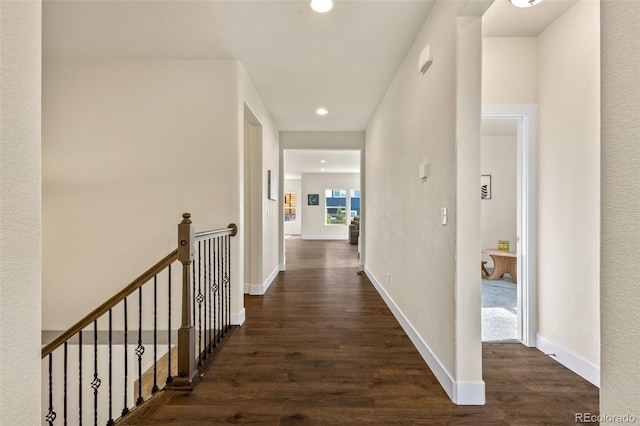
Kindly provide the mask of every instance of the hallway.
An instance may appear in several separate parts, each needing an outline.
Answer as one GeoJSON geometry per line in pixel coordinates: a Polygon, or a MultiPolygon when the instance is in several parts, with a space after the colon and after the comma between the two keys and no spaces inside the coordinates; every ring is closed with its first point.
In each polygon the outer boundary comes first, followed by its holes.
{"type": "Polygon", "coordinates": [[[401,424],[574,424],[575,413],[598,413],[598,389],[538,351],[518,344],[484,344],[484,378],[487,389],[487,404],[483,406],[457,406],[452,403],[366,277],[357,273],[357,247],[341,241],[303,241],[299,239],[286,239],[287,271],[280,274],[264,296],[245,296],[247,321],[234,335],[193,393],[176,394],[153,414],[148,424],[196,425],[245,423],[271,425],[401,424]]]}

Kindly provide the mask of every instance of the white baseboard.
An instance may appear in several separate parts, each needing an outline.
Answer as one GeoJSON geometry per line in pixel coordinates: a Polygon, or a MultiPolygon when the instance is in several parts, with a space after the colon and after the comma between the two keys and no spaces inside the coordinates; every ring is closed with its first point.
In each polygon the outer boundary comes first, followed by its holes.
{"type": "Polygon", "coordinates": [[[284,271],[286,270],[286,265],[284,264],[280,264],[279,267],[279,271],[283,272],[284,271]]]}
{"type": "MultiPolygon", "coordinates": [[[[280,264],[274,268],[274,269],[263,283],[259,285],[252,285],[254,284],[249,285],[249,290],[248,294],[253,295],[264,295],[280,271],[280,264]]],[[[247,287],[245,284],[245,293],[247,293],[247,287]]]]}
{"type": "Polygon", "coordinates": [[[344,241],[348,241],[348,237],[330,236],[310,235],[304,235],[300,237],[303,240],[329,240],[344,241]]]}
{"type": "Polygon", "coordinates": [[[391,297],[385,290],[366,265],[363,268],[367,276],[383,299],[435,376],[453,403],[460,405],[485,405],[485,386],[484,382],[473,382],[469,383],[459,382],[455,382],[452,376],[429,346],[422,338],[391,297]]]}
{"type": "Polygon", "coordinates": [[[244,324],[246,317],[246,312],[244,306],[239,313],[231,313],[230,320],[231,324],[240,326],[244,324]]]}
{"type": "Polygon", "coordinates": [[[572,351],[556,343],[551,341],[540,334],[536,334],[536,347],[542,352],[549,355],[553,359],[569,369],[594,385],[600,388],[600,368],[594,364],[572,351]]]}

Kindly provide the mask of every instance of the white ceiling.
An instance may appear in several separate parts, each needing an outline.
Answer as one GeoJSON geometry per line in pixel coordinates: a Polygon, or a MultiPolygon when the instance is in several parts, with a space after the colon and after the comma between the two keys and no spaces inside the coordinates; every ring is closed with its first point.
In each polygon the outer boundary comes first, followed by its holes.
{"type": "Polygon", "coordinates": [[[509,0],[496,0],[483,16],[483,36],[488,37],[533,37],[538,35],[548,26],[561,15],[578,2],[578,0],[544,0],[534,7],[526,8],[519,8],[512,5],[509,0]]]}
{"type": "Polygon", "coordinates": [[[299,179],[302,173],[360,173],[360,151],[350,150],[284,150],[284,170],[286,179],[299,179]],[[324,159],[325,163],[320,162],[324,159]]]}
{"type": "Polygon", "coordinates": [[[271,1],[114,1],[69,1],[45,0],[43,24],[44,53],[47,58],[168,59],[239,59],[244,65],[250,77],[281,130],[364,130],[402,60],[433,5],[433,1],[390,0],[380,1],[336,1],[333,10],[326,14],[313,13],[307,0],[271,1]],[[319,105],[329,109],[329,115],[321,118],[314,114],[319,105]]]}
{"type": "MultiPolygon", "coordinates": [[[[43,53],[46,59],[237,59],[241,61],[280,129],[284,131],[304,130],[311,131],[364,130],[406,53],[433,6],[434,0],[336,0],[334,9],[325,15],[311,11],[308,0],[206,0],[138,1],[116,0],[45,0],[43,10],[43,53]],[[319,118],[314,111],[320,106],[327,107],[329,115],[319,118]]],[[[496,0],[484,19],[486,35],[535,35],[573,4],[576,0],[546,0],[534,8],[518,10],[505,0],[496,0]]]]}

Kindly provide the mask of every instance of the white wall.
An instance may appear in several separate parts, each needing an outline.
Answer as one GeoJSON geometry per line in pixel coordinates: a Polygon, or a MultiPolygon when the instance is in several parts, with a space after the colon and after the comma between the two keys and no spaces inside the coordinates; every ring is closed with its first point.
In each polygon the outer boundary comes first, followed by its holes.
{"type": "Polygon", "coordinates": [[[284,184],[284,192],[289,193],[295,193],[297,198],[296,221],[292,222],[284,222],[284,231],[285,235],[301,235],[301,224],[303,220],[302,188],[301,183],[301,179],[285,179],[284,184]]]}
{"type": "MultiPolygon", "coordinates": [[[[179,60],[97,61],[49,61],[43,65],[43,329],[65,329],[176,247],[176,227],[182,212],[190,211],[197,230],[216,229],[241,220],[242,142],[239,126],[238,71],[236,61],[187,61],[179,60]]],[[[238,237],[232,240],[232,279],[235,287],[242,279],[242,244],[238,237]]],[[[233,297],[232,313],[242,311],[242,297],[233,297]]]]}
{"type": "Polygon", "coordinates": [[[462,23],[461,45],[457,45],[457,16],[464,2],[437,2],[427,19],[367,128],[365,153],[366,213],[363,220],[367,230],[376,230],[366,235],[365,260],[367,273],[378,286],[397,316],[401,317],[413,340],[452,399],[457,402],[474,399],[474,403],[484,399],[484,388],[481,383],[480,304],[478,263],[480,256],[480,236],[478,184],[479,180],[480,68],[480,45],[470,57],[464,57],[480,34],[473,37],[473,31],[480,31],[480,25],[472,20],[462,23]],[[456,230],[458,217],[464,222],[466,236],[476,240],[470,246],[474,254],[456,271],[456,230]],[[434,62],[424,76],[417,71],[417,57],[427,43],[434,53],[434,62]],[[475,156],[475,167],[457,172],[458,162],[464,163],[471,158],[456,157],[456,144],[467,150],[466,142],[476,145],[468,153],[475,156]],[[456,393],[457,384],[481,385],[481,395],[476,399],[456,393]],[[467,191],[473,194],[468,205],[477,219],[457,215],[456,206],[458,194],[467,208],[467,191]],[[418,165],[425,161],[429,163],[429,178],[425,181],[418,178],[418,165]],[[442,206],[449,208],[449,225],[444,227],[440,224],[442,206]],[[466,293],[460,300],[459,316],[456,312],[456,296],[466,293]],[[456,99],[457,85],[464,93],[456,99]],[[466,284],[474,284],[475,290],[466,289],[466,284]],[[462,120],[458,129],[456,121],[458,114],[462,120]],[[456,57],[459,46],[465,52],[456,57]],[[457,100],[465,109],[457,110],[457,100]],[[470,272],[471,282],[465,281],[470,272]],[[469,73],[462,70],[467,65],[469,73]]]}
{"type": "MultiPolygon", "coordinates": [[[[517,236],[517,137],[515,134],[511,136],[481,136],[481,175],[490,174],[492,181],[492,199],[481,200],[481,248],[496,248],[498,240],[510,240],[510,250],[516,252],[517,236]]],[[[483,254],[483,260],[488,261],[487,267],[492,267],[492,261],[489,255],[483,254]]]]}
{"type": "Polygon", "coordinates": [[[343,189],[347,191],[347,212],[350,205],[350,189],[360,189],[360,173],[303,173],[301,177],[301,189],[302,187],[300,202],[304,217],[301,236],[302,239],[331,239],[344,240],[348,239],[348,224],[342,225],[326,225],[325,194],[325,189],[343,189]],[[306,203],[308,194],[319,194],[319,206],[310,206],[306,203]]]}
{"type": "Polygon", "coordinates": [[[41,423],[39,390],[41,383],[40,371],[41,283],[41,198],[40,194],[41,116],[41,2],[1,1],[0,9],[0,153],[0,424],[36,425],[41,423]]]}
{"type": "Polygon", "coordinates": [[[482,42],[483,46],[482,97],[483,104],[524,104],[537,102],[537,37],[484,37],[482,42]]]}
{"type": "Polygon", "coordinates": [[[599,14],[598,1],[582,0],[564,14],[538,36],[538,105],[539,117],[538,140],[539,153],[538,268],[538,333],[596,366],[600,363],[599,312],[599,297],[600,157],[600,125],[599,14]]]}
{"type": "Polygon", "coordinates": [[[640,275],[640,210],[640,145],[637,140],[640,133],[640,27],[640,2],[633,0],[604,0],[601,4],[602,88],[602,152],[601,201],[602,205],[601,254],[601,353],[602,359],[600,405],[600,413],[623,415],[629,413],[640,419],[640,361],[638,357],[640,350],[640,293],[637,280],[640,275]]]}

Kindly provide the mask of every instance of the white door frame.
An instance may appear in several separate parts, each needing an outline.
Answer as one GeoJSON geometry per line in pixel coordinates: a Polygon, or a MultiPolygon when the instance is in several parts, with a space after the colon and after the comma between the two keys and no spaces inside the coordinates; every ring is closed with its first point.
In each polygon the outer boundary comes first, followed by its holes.
{"type": "Polygon", "coordinates": [[[518,284],[517,289],[518,323],[518,339],[527,347],[536,347],[537,301],[536,293],[537,251],[536,247],[537,225],[537,104],[490,104],[482,106],[482,118],[493,118],[516,119],[518,123],[517,138],[517,217],[518,284]]]}

